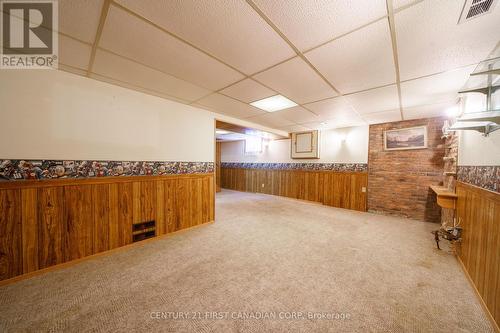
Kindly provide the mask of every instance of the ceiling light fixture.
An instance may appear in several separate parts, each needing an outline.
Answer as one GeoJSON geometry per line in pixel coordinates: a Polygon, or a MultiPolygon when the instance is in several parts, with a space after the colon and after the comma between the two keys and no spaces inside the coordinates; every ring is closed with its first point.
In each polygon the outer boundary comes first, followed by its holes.
{"type": "Polygon", "coordinates": [[[273,112],[293,107],[299,105],[292,101],[281,95],[276,95],[271,97],[265,98],[251,103],[249,104],[253,106],[268,112],[273,112]]]}

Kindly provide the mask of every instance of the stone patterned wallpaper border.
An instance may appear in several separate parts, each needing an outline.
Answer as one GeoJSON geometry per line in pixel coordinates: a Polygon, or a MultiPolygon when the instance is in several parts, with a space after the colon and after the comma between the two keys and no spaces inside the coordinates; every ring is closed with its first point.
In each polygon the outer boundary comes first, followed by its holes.
{"type": "Polygon", "coordinates": [[[214,162],[170,162],[148,161],[107,161],[85,160],[18,160],[0,159],[0,181],[38,179],[84,178],[114,176],[137,176],[179,174],[206,173],[212,173],[214,170],[214,162]]]}
{"type": "Polygon", "coordinates": [[[495,192],[500,193],[500,166],[458,166],[457,179],[462,182],[477,186],[495,192]]]}
{"type": "Polygon", "coordinates": [[[221,167],[232,168],[261,169],[286,170],[306,170],[327,171],[350,172],[366,172],[368,168],[368,164],[358,163],[258,163],[226,162],[222,162],[221,167]]]}

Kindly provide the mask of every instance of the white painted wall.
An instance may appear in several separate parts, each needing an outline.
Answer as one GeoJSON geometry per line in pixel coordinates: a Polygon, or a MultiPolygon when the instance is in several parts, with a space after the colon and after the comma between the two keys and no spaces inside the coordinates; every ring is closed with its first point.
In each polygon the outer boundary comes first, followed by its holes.
{"type": "Polygon", "coordinates": [[[214,161],[213,137],[214,129],[213,116],[210,112],[79,76],[60,71],[38,70],[11,70],[0,73],[0,159],[80,159],[184,161],[214,161]]]}
{"type": "Polygon", "coordinates": [[[482,136],[479,132],[473,131],[459,131],[459,142],[458,165],[467,166],[500,166],[500,130],[492,133],[487,137],[482,136]]]}
{"type": "Polygon", "coordinates": [[[225,142],[221,145],[221,162],[249,162],[272,163],[314,162],[321,163],[367,163],[368,157],[368,150],[369,126],[361,126],[355,127],[321,131],[320,146],[320,159],[313,159],[309,160],[301,159],[290,159],[290,139],[271,141],[261,154],[255,155],[245,155],[244,150],[244,141],[225,142]]]}
{"type": "MultiPolygon", "coordinates": [[[[43,70],[2,70],[0,74],[0,159],[72,159],[176,161],[214,161],[214,118],[225,121],[269,131],[269,128],[236,119],[128,89],[61,71],[43,70]]],[[[282,135],[287,133],[280,131],[273,131],[282,135]]]]}

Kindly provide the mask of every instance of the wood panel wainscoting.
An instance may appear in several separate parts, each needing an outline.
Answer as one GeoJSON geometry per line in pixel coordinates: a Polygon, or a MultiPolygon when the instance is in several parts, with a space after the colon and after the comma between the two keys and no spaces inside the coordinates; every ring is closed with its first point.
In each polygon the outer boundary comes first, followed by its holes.
{"type": "Polygon", "coordinates": [[[496,328],[499,332],[500,320],[500,194],[457,181],[456,192],[458,196],[457,203],[457,217],[461,227],[463,228],[462,237],[458,253],[459,260],[466,274],[478,293],[492,318],[497,324],[496,328]]]}
{"type": "Polygon", "coordinates": [[[133,225],[148,221],[155,221],[154,237],[214,221],[215,197],[214,173],[194,174],[155,176],[106,177],[101,178],[30,181],[9,181],[0,183],[0,280],[3,280],[127,245],[133,242],[133,225]]]}
{"type": "Polygon", "coordinates": [[[367,211],[366,201],[367,173],[363,172],[312,171],[308,170],[286,170],[264,169],[231,168],[223,167],[221,170],[221,187],[239,191],[269,194],[317,202],[331,206],[361,211],[367,211]]]}

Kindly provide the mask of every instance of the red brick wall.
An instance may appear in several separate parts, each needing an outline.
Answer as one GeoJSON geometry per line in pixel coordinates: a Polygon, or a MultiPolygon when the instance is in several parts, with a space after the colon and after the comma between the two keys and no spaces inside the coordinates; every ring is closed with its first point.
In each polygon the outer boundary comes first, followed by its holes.
{"type": "Polygon", "coordinates": [[[438,185],[442,183],[444,166],[443,157],[445,152],[441,129],[444,123],[444,118],[430,118],[372,125],[370,126],[369,143],[368,178],[368,211],[401,216],[428,222],[440,222],[441,211],[435,200],[435,196],[429,188],[430,185],[438,185]],[[385,130],[419,126],[427,125],[428,137],[428,149],[390,151],[384,151],[383,134],[385,130]]]}

